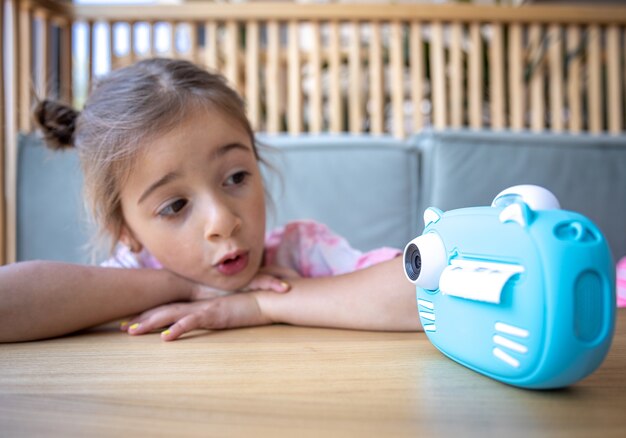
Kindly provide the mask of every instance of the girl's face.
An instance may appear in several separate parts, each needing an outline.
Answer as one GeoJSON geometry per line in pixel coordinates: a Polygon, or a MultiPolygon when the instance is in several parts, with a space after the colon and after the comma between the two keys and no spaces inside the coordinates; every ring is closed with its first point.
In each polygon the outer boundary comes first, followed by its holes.
{"type": "Polygon", "coordinates": [[[237,290],[248,284],[259,269],[263,257],[265,226],[265,205],[263,185],[259,167],[247,132],[237,123],[218,111],[198,109],[182,124],[170,132],[145,145],[138,157],[121,192],[121,203],[126,226],[122,232],[122,241],[133,246],[143,245],[167,269],[194,281],[223,290],[237,290]]]}

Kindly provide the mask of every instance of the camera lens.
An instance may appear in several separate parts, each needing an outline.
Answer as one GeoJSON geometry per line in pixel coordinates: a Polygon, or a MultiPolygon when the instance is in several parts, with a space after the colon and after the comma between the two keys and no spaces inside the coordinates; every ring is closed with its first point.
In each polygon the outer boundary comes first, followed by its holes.
{"type": "Polygon", "coordinates": [[[416,281],[420,275],[421,269],[421,255],[419,249],[415,244],[410,244],[405,253],[405,270],[407,275],[412,281],[416,281]]]}

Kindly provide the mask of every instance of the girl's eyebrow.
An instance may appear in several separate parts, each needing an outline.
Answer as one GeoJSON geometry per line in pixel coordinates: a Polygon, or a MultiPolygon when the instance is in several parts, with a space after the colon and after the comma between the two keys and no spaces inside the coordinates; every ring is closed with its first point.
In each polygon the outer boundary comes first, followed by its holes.
{"type": "Polygon", "coordinates": [[[170,172],[149,186],[143,193],[140,197],[137,203],[138,205],[142,202],[153,192],[158,188],[180,177],[180,174],[175,172],[170,172]]]}
{"type": "Polygon", "coordinates": [[[253,152],[251,148],[241,143],[235,142],[233,143],[229,143],[220,147],[213,153],[211,158],[214,159],[227,154],[230,150],[240,150],[248,152],[253,152]]]}

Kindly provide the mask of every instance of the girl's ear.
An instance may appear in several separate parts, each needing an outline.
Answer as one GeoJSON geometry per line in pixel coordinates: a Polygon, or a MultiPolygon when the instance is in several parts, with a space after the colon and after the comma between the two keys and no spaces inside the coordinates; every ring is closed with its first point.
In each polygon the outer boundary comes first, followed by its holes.
{"type": "Polygon", "coordinates": [[[119,237],[120,242],[127,246],[131,252],[135,253],[139,253],[143,249],[143,245],[134,236],[131,230],[125,225],[123,225],[120,234],[120,239],[119,237]]]}

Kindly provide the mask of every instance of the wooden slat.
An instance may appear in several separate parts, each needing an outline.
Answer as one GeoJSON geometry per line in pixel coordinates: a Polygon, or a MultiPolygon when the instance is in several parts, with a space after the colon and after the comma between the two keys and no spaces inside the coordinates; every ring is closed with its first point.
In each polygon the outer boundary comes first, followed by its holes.
{"type": "Polygon", "coordinates": [[[431,51],[431,81],[433,100],[432,98],[434,127],[437,129],[443,129],[447,126],[446,93],[446,74],[444,61],[443,42],[443,27],[441,22],[436,22],[431,25],[432,34],[431,51]]]}
{"type": "Polygon", "coordinates": [[[601,63],[600,58],[601,54],[600,37],[600,27],[596,25],[590,25],[587,31],[587,69],[588,81],[587,88],[588,110],[588,130],[592,133],[600,133],[602,130],[602,106],[601,83],[601,63]]]}
{"type": "Polygon", "coordinates": [[[86,46],[86,53],[87,67],[85,71],[86,73],[86,84],[87,89],[85,95],[89,93],[92,87],[93,75],[93,69],[92,67],[94,63],[93,50],[94,45],[93,30],[94,24],[91,20],[85,23],[86,40],[85,44],[86,46]]]}
{"type": "Polygon", "coordinates": [[[362,84],[361,45],[360,24],[357,20],[351,23],[351,36],[349,50],[349,81],[348,85],[349,97],[349,129],[351,133],[358,133],[362,132],[363,113],[362,104],[362,84]]]}
{"type": "Polygon", "coordinates": [[[206,67],[212,70],[218,70],[218,64],[217,23],[214,21],[209,21],[205,23],[205,61],[206,67]]]}
{"type": "Polygon", "coordinates": [[[288,25],[288,129],[290,134],[294,135],[302,132],[302,105],[300,60],[299,39],[299,26],[297,21],[290,21],[288,25]]]}
{"type": "MultiPolygon", "coordinates": [[[[11,263],[16,260],[17,246],[17,201],[16,197],[17,191],[17,149],[18,127],[18,117],[16,111],[7,111],[6,122],[4,163],[5,175],[4,183],[5,209],[5,240],[6,244],[5,263],[11,263]]],[[[5,86],[5,90],[8,94],[4,100],[13,104],[17,101],[19,93],[17,78],[23,73],[27,78],[31,74],[27,72],[22,72],[19,66],[19,41],[18,34],[19,22],[18,18],[19,13],[17,1],[13,0],[9,2],[11,10],[11,20],[10,27],[14,30],[8,43],[12,46],[10,55],[4,60],[12,70],[11,74],[12,80],[5,86]]]]}
{"type": "Polygon", "coordinates": [[[622,130],[622,83],[620,63],[620,30],[618,26],[610,26],[607,30],[607,89],[608,105],[607,109],[608,121],[608,129],[611,134],[620,134],[622,130]]]}
{"type": "Polygon", "coordinates": [[[256,20],[251,20],[246,23],[246,66],[245,70],[246,78],[246,97],[248,112],[248,116],[254,130],[260,129],[260,93],[259,74],[260,70],[259,57],[259,26],[256,20]]]}
{"type": "Polygon", "coordinates": [[[381,24],[374,20],[371,24],[370,46],[369,51],[370,73],[370,118],[371,120],[370,133],[375,134],[382,134],[384,129],[383,88],[382,46],[381,37],[381,24]]]}
{"type": "Polygon", "coordinates": [[[225,51],[224,55],[225,57],[225,75],[228,80],[235,88],[239,90],[239,67],[238,62],[239,46],[238,23],[233,20],[226,22],[225,51]]]}
{"type": "Polygon", "coordinates": [[[174,58],[174,59],[178,58],[179,53],[177,49],[177,31],[178,23],[173,21],[169,23],[169,57],[174,58]]]}
{"type": "Polygon", "coordinates": [[[30,115],[32,100],[32,37],[32,14],[28,3],[21,3],[19,13],[19,33],[20,37],[19,54],[20,69],[23,73],[17,80],[19,88],[19,126],[21,131],[28,132],[32,131],[31,115],[30,115]]]}
{"type": "Polygon", "coordinates": [[[450,34],[450,70],[451,74],[449,78],[450,86],[449,100],[450,116],[450,126],[454,128],[460,128],[463,124],[463,110],[464,106],[463,97],[463,75],[462,52],[463,30],[461,23],[456,22],[451,25],[450,34]]]}
{"type": "Polygon", "coordinates": [[[147,46],[146,57],[151,58],[155,56],[156,52],[156,47],[155,42],[156,38],[155,31],[155,23],[151,21],[146,21],[147,31],[147,36],[146,34],[147,46]]]}
{"type": "MultiPolygon", "coordinates": [[[[39,96],[47,96],[50,90],[48,88],[49,62],[49,20],[46,11],[40,10],[36,10],[34,15],[37,18],[38,24],[37,38],[35,42],[36,52],[35,66],[37,74],[36,91],[39,96]]],[[[90,59],[89,65],[93,64],[90,59]]]]}
{"type": "Polygon", "coordinates": [[[311,133],[319,133],[322,129],[322,93],[321,70],[321,47],[320,22],[313,22],[311,25],[311,54],[310,58],[311,72],[311,93],[309,97],[310,109],[310,124],[309,129],[311,133]]]}
{"type": "Polygon", "coordinates": [[[198,37],[197,32],[198,34],[197,23],[194,21],[188,23],[187,28],[189,32],[189,40],[190,44],[188,56],[190,61],[194,63],[198,63],[198,52],[199,54],[198,45],[198,37]]]}
{"type": "Polygon", "coordinates": [[[63,101],[71,105],[73,100],[73,89],[72,54],[72,26],[71,21],[65,20],[60,29],[61,30],[60,43],[60,96],[63,101]]]}
{"type": "Polygon", "coordinates": [[[391,103],[392,133],[397,138],[404,138],[405,134],[404,123],[404,77],[403,73],[404,69],[403,54],[403,33],[400,21],[395,21],[391,23],[390,36],[390,67],[391,103]]]}
{"type": "MultiPolygon", "coordinates": [[[[0,59],[0,84],[4,85],[0,87],[0,176],[0,266],[6,264],[6,217],[5,194],[5,151],[6,147],[5,128],[5,97],[4,88],[5,81],[4,72],[4,61],[5,53],[3,49],[0,59]]],[[[0,10],[0,47],[4,48],[5,26],[4,1],[0,10]]],[[[12,38],[16,39],[13,34],[12,38]]]]}
{"type": "Polygon", "coordinates": [[[117,57],[115,49],[115,39],[116,33],[115,29],[116,27],[114,22],[107,22],[108,28],[108,37],[109,57],[109,61],[111,70],[115,70],[117,67],[117,57]]]}
{"type": "Polygon", "coordinates": [[[567,31],[567,46],[568,56],[567,79],[568,111],[568,130],[573,133],[579,133],[582,129],[582,118],[581,69],[583,52],[580,51],[581,37],[581,32],[577,25],[570,25],[567,31]]]}
{"type": "Polygon", "coordinates": [[[280,123],[279,104],[280,100],[278,83],[279,79],[280,47],[279,22],[275,21],[270,21],[267,26],[268,52],[266,82],[267,127],[268,133],[277,133],[280,129],[280,123]]]}
{"type": "Polygon", "coordinates": [[[480,23],[474,22],[470,24],[469,32],[470,34],[470,41],[468,83],[469,89],[468,93],[469,97],[469,119],[470,127],[474,129],[482,129],[483,80],[483,55],[481,29],[480,23]]]}
{"type": "Polygon", "coordinates": [[[412,21],[410,31],[410,55],[411,99],[413,111],[413,132],[418,132],[423,128],[424,124],[422,110],[422,102],[424,95],[423,91],[424,87],[424,62],[423,43],[421,27],[420,23],[412,21]]]}
{"type": "MultiPolygon", "coordinates": [[[[128,23],[129,27],[128,41],[129,51],[127,59],[129,65],[135,62],[137,58],[136,51],[136,21],[132,21],[128,23]]],[[[92,46],[93,49],[93,43],[92,46]]]]}
{"type": "Polygon", "coordinates": [[[201,17],[223,20],[236,19],[279,20],[335,20],[384,21],[403,20],[409,17],[417,21],[434,21],[445,22],[464,21],[468,22],[537,23],[594,23],[605,24],[626,21],[623,7],[607,5],[599,7],[590,4],[585,6],[559,5],[534,5],[521,7],[491,6],[464,4],[445,5],[401,4],[359,4],[357,8],[350,2],[331,4],[301,4],[281,2],[247,2],[243,4],[232,3],[186,2],[181,4],[134,5],[74,5],[72,8],[77,18],[129,20],[143,20],[146,16],[161,17],[166,20],[192,20],[201,17]]]}
{"type": "Polygon", "coordinates": [[[549,55],[549,72],[550,114],[550,130],[554,132],[562,132],[564,128],[563,111],[564,106],[563,71],[563,51],[562,30],[560,25],[551,25],[548,33],[549,55]]]}
{"type": "Polygon", "coordinates": [[[525,107],[524,90],[524,77],[522,51],[522,26],[518,24],[510,25],[509,36],[508,58],[509,68],[509,86],[510,106],[509,110],[510,116],[510,125],[512,130],[521,130],[525,127],[524,118],[525,107]]]}
{"type": "Polygon", "coordinates": [[[341,69],[339,24],[336,20],[329,23],[329,67],[328,71],[329,75],[329,128],[330,132],[337,133],[342,131],[343,125],[343,120],[341,96],[341,83],[340,79],[341,69]]]}
{"type": "Polygon", "coordinates": [[[542,48],[542,27],[538,24],[532,24],[529,28],[529,67],[531,72],[530,81],[530,104],[531,130],[538,132],[543,131],[545,127],[544,102],[544,54],[542,48]]]}
{"type": "Polygon", "coordinates": [[[489,67],[490,71],[489,75],[490,111],[491,128],[495,130],[502,130],[505,126],[505,107],[504,58],[503,28],[501,24],[491,24],[491,39],[489,47],[489,67]]]}

